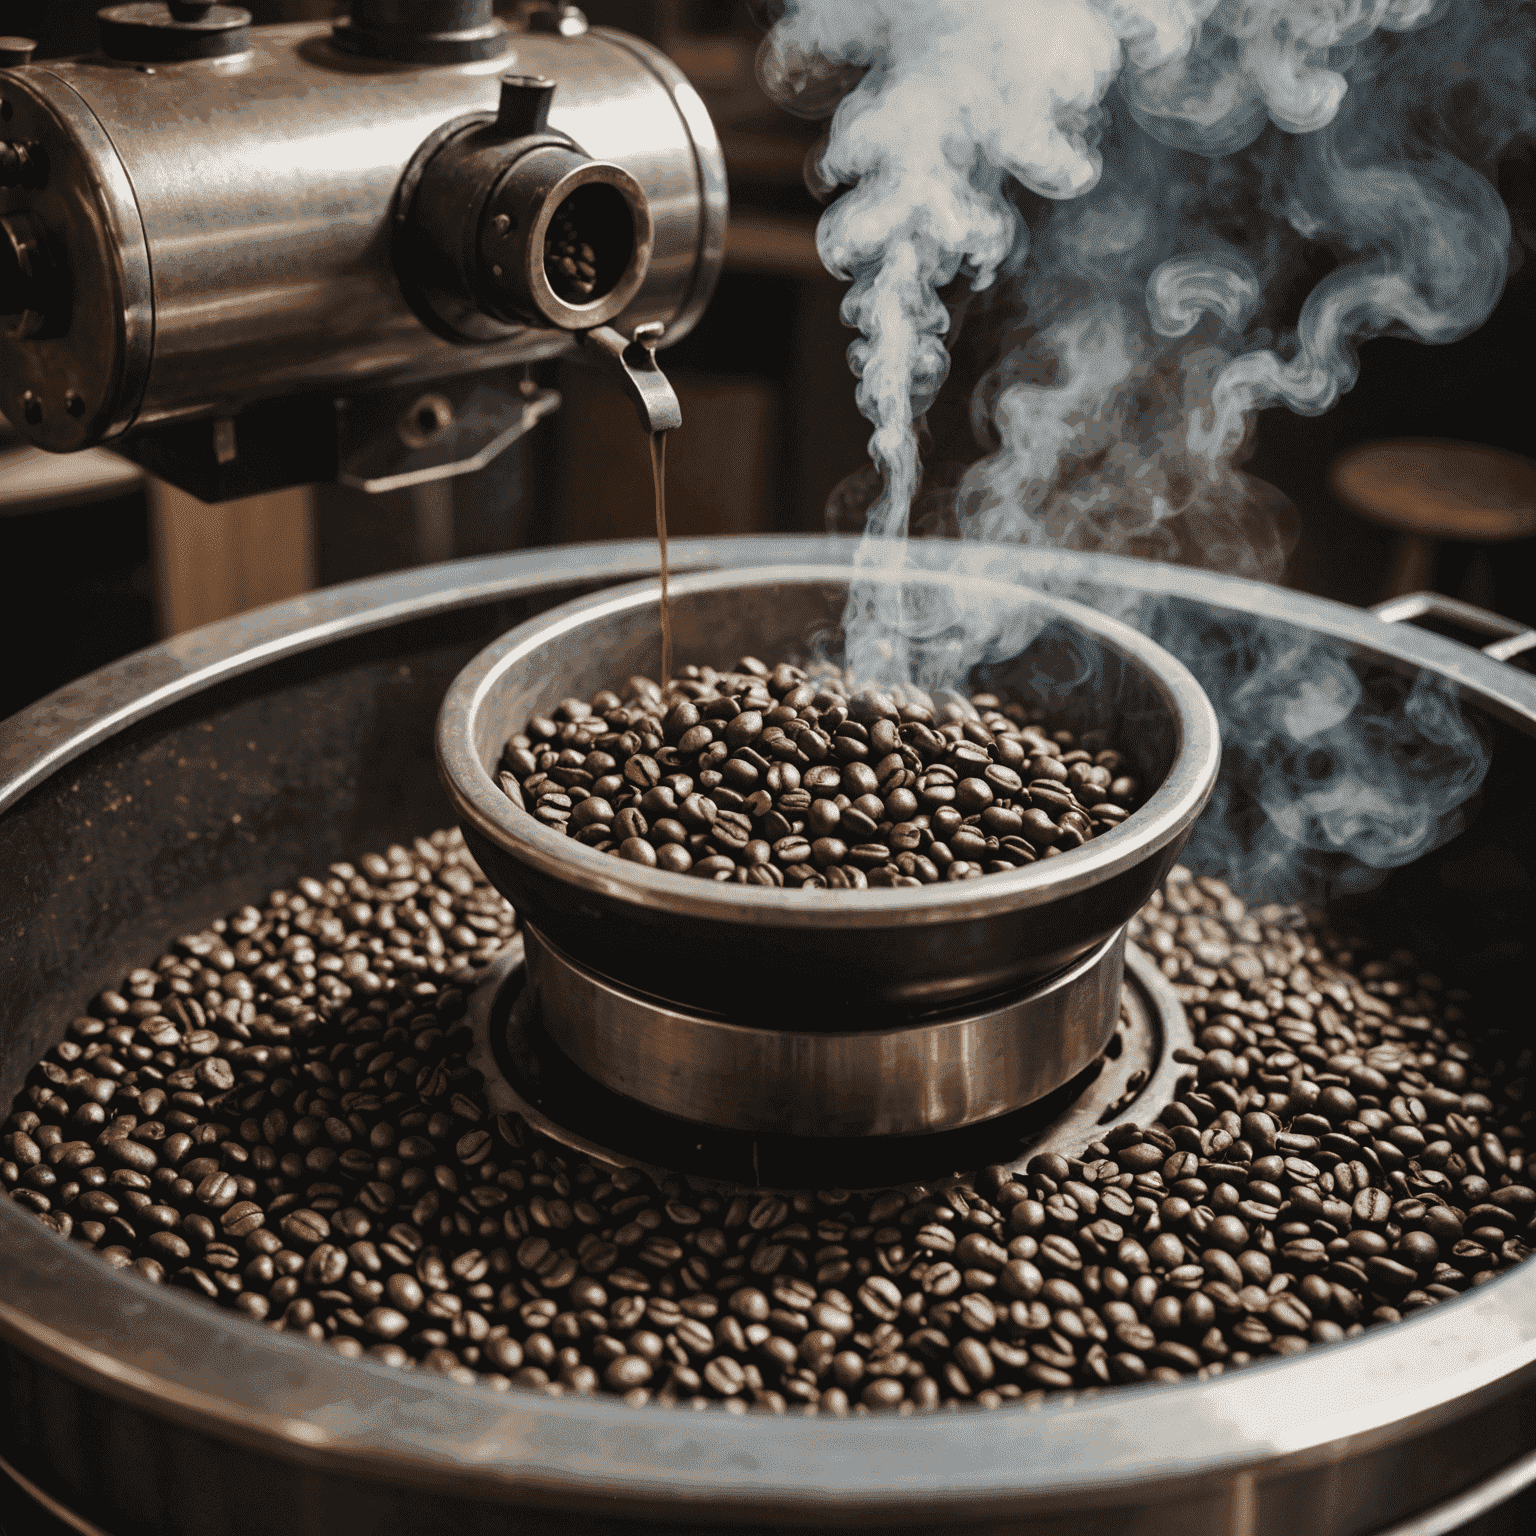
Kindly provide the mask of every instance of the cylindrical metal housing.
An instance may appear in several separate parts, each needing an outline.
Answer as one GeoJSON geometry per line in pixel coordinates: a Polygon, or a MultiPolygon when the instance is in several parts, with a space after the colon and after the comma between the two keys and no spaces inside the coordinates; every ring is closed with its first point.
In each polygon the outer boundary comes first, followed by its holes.
{"type": "Polygon", "coordinates": [[[235,57],[141,66],[96,56],[0,73],[6,136],[42,145],[50,170],[46,187],[0,189],[0,215],[26,214],[41,225],[56,278],[70,295],[35,336],[17,337],[14,321],[0,322],[0,408],[38,445],[60,451],[80,448],[138,426],[231,413],[253,400],[313,392],[345,393],[548,357],[571,346],[570,335],[550,325],[500,326],[497,339],[464,346],[433,333],[412,311],[395,273],[391,220],[400,177],[429,136],[468,114],[495,116],[503,73],[545,76],[558,84],[548,125],[594,160],[613,163],[642,190],[654,237],[646,279],[614,324],[662,322],[670,342],[692,328],[712,290],[723,254],[726,190],[720,145],[699,96],[663,54],[619,32],[513,33],[510,48],[493,59],[434,67],[355,56],[336,47],[326,25],[253,28],[248,51],[235,57]]]}

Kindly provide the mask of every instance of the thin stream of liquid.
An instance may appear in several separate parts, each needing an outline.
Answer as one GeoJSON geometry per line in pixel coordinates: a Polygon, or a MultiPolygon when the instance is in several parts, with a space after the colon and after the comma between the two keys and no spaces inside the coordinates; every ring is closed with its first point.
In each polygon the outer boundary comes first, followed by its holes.
{"type": "Polygon", "coordinates": [[[668,545],[665,500],[665,430],[651,434],[650,443],[655,502],[656,525],[660,562],[660,623],[662,642],[662,656],[660,681],[664,684],[672,675],[673,640],[668,585],[668,545]]]}

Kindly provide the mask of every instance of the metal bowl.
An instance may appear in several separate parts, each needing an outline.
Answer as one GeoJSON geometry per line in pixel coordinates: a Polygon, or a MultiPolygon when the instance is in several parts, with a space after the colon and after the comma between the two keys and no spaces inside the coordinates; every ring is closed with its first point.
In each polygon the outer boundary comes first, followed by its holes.
{"type": "MultiPolygon", "coordinates": [[[[70,1515],[69,1530],[164,1536],[269,1536],[272,1531],[409,1536],[655,1536],[656,1532],[880,1531],[883,1536],[925,1536],[955,1528],[1008,1536],[1430,1536],[1478,1518],[1478,1536],[1531,1531],[1536,1470],[1536,1263],[1388,1328],[1205,1382],[1126,1388],[1027,1410],[837,1421],[632,1409],[610,1399],[496,1394],[341,1356],[116,1271],[0,1198],[0,1523],[25,1522],[5,1478],[6,1463],[70,1515]]],[[[179,636],[84,678],[0,725],[0,1090],[8,1099],[88,998],[179,933],[331,862],[441,824],[448,812],[428,743],[444,689],[487,640],[556,603],[655,571],[653,542],[536,550],[409,571],[303,597],[179,636]]],[[[1188,625],[1241,625],[1316,645],[1364,673],[1443,681],[1489,735],[1494,766],[1463,831],[1372,895],[1371,906],[1428,964],[1509,974],[1508,1019],[1527,1017],[1536,865],[1536,679],[1497,661],[1536,639],[1519,635],[1480,652],[1439,634],[1276,587],[1114,557],[998,547],[987,552],[1000,574],[1162,602],[1188,625]]],[[[676,541],[673,570],[849,560],[852,541],[778,537],[676,541]]]]}
{"type": "Polygon", "coordinates": [[[471,848],[493,883],[557,946],[581,964],[631,989],[711,1012],[729,1002],[736,1022],[792,1022],[796,1030],[839,1029],[957,1006],[1021,987],[1069,965],[1121,927],[1164,878],[1214,786],[1220,758],[1217,719],[1201,688],[1180,662],[1131,627],[1079,604],[1004,582],[935,572],[784,566],[685,576],[671,584],[678,660],[728,666],[745,653],[776,660],[841,649],[838,628],[854,580],[987,617],[973,655],[999,656],[971,671],[990,688],[1013,686],[1079,728],[1107,723],[1153,793],[1124,823],[1075,850],[1010,873],[912,890],[820,891],[723,884],[639,866],[589,849],[515,808],[493,779],[505,741],[532,715],[659,668],[658,587],[649,582],[573,602],[522,625],[479,654],[449,689],[438,722],[439,769],[471,848]]]}

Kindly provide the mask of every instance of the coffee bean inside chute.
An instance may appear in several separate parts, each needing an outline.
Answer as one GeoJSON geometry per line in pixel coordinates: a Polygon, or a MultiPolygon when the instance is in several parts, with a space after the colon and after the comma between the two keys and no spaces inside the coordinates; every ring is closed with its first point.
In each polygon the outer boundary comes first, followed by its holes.
{"type": "Polygon", "coordinates": [[[1178,989],[1198,1038],[1179,1097],[1080,1149],[900,1190],[706,1190],[591,1163],[488,1110],[462,1021],[466,988],[514,932],[512,910],[482,879],[454,831],[341,865],[189,935],[94,1002],[36,1068],[0,1132],[0,1185],[59,1234],[91,1246],[105,1262],[351,1354],[443,1372],[465,1385],[621,1395],[626,1402],[833,1415],[970,1403],[989,1408],[1122,1383],[1206,1377],[1273,1355],[1295,1354],[1454,1298],[1524,1259],[1536,1230],[1536,1196],[1527,1167],[1529,1048],[1515,1031],[1473,1030],[1468,1002],[1401,952],[1377,958],[1295,907],[1245,908],[1221,882],[1177,869],[1130,930],[1178,989]]]}
{"type": "Polygon", "coordinates": [[[567,201],[556,213],[551,223],[546,242],[544,260],[546,276],[554,292],[569,303],[578,305],[591,301],[595,289],[597,274],[595,251],[583,238],[567,201]]]}
{"type": "Polygon", "coordinates": [[[567,698],[547,717],[534,717],[506,743],[497,780],[515,806],[588,846],[646,867],[736,883],[818,889],[908,888],[1002,873],[1066,852],[1126,819],[1142,791],[1126,757],[1099,728],[1076,733],[1048,722],[1044,711],[985,692],[940,703],[903,702],[869,691],[850,692],[839,678],[745,657],[728,672],[690,665],[663,685],[639,676],[586,702],[567,698]]]}

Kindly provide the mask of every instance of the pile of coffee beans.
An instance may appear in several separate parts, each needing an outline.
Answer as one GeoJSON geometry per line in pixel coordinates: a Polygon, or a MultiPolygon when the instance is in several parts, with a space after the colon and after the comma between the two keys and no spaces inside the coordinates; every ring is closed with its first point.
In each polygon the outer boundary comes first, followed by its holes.
{"type": "Polygon", "coordinates": [[[1215,1375],[1266,1356],[1295,1354],[1452,1299],[1525,1258],[1536,1231],[1536,1196],[1526,1166],[1533,1053],[1517,1036],[1470,1030],[1467,1001],[1402,953],[1374,957],[1297,908],[1246,909],[1221,882],[1176,870],[1132,929],[1179,991],[1197,1038],[1177,1100],[1109,1130],[1074,1157],[1046,1155],[920,1188],[720,1191],[592,1163],[487,1110],[462,1020],[467,985],[513,932],[513,916],[448,833],[329,870],[185,938],[95,1002],[36,1069],[0,1134],[0,1183],[54,1230],[151,1282],[177,1284],[269,1327],[299,1332],[349,1355],[438,1371],[465,1385],[616,1395],[631,1403],[838,1415],[1042,1402],[1048,1394],[1215,1375]]]}
{"type": "Polygon", "coordinates": [[[727,673],[690,665],[663,686],[646,677],[631,677],[622,694],[606,689],[591,700],[565,699],[550,717],[534,717],[505,745],[498,782],[516,806],[586,845],[647,867],[735,883],[825,889],[916,886],[1002,873],[1066,852],[1126,818],[1141,788],[1104,731],[1050,729],[1043,713],[983,692],[930,707],[865,691],[850,694],[839,678],[744,657],[727,673]]]}
{"type": "Polygon", "coordinates": [[[554,292],[567,303],[579,305],[590,301],[595,290],[596,276],[596,257],[592,246],[582,239],[574,219],[565,205],[554,216],[546,240],[544,263],[546,276],[554,292]]]}

